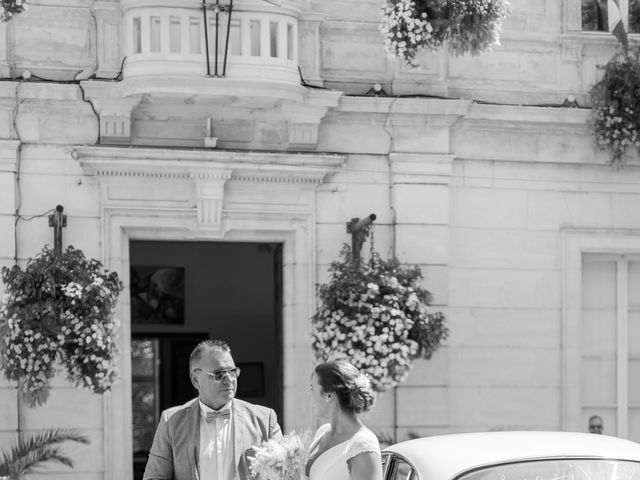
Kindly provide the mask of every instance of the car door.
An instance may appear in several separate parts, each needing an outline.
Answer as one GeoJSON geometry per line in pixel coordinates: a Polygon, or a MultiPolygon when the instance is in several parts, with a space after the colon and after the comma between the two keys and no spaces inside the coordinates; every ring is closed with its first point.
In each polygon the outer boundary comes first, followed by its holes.
{"type": "Polygon", "coordinates": [[[420,480],[420,477],[411,463],[400,455],[389,453],[384,453],[382,457],[383,469],[383,478],[386,480],[420,480]]]}

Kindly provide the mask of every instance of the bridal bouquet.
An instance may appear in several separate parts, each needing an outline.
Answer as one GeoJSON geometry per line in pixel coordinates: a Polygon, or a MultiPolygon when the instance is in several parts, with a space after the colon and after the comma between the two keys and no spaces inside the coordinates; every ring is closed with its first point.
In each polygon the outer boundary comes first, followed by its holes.
{"type": "Polygon", "coordinates": [[[281,438],[275,438],[264,442],[259,446],[254,448],[254,456],[249,458],[251,474],[255,478],[262,480],[303,480],[305,476],[305,466],[308,458],[309,448],[312,438],[311,431],[300,435],[294,432],[285,435],[281,438]]]}

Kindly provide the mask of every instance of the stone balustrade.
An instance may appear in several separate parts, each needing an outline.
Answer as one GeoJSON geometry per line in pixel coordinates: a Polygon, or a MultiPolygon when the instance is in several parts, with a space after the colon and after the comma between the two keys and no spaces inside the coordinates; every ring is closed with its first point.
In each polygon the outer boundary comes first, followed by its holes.
{"type": "Polygon", "coordinates": [[[231,79],[299,84],[298,63],[298,10],[289,6],[279,6],[263,1],[234,1],[230,21],[228,10],[216,13],[210,1],[205,14],[199,2],[185,2],[179,7],[165,5],[157,0],[153,1],[125,0],[122,4],[124,15],[126,60],[123,75],[125,79],[151,75],[224,76],[231,79]],[[225,45],[227,37],[226,62],[225,67],[225,45]]]}

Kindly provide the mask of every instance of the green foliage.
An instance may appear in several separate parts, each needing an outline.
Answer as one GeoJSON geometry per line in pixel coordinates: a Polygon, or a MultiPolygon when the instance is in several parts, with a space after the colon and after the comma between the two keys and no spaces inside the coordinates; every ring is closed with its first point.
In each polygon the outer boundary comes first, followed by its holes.
{"type": "Polygon", "coordinates": [[[6,291],[0,310],[0,365],[7,379],[19,381],[19,388],[26,403],[32,407],[43,404],[48,396],[50,379],[54,376],[56,362],[64,367],[68,378],[74,384],[100,394],[109,389],[115,377],[115,356],[116,350],[115,333],[117,326],[112,316],[122,285],[115,272],[102,271],[102,264],[95,259],[87,260],[82,252],[71,247],[60,255],[47,247],[37,256],[28,260],[26,267],[15,266],[1,269],[6,291]]]}
{"type": "Polygon", "coordinates": [[[13,17],[13,15],[19,14],[24,12],[27,8],[26,1],[20,0],[1,0],[0,17],[0,23],[8,21],[13,17]]]}
{"type": "Polygon", "coordinates": [[[609,152],[609,164],[619,168],[625,164],[631,150],[635,150],[640,153],[640,63],[638,59],[640,49],[635,57],[625,52],[615,54],[603,68],[604,72],[602,79],[592,87],[590,92],[593,103],[590,121],[594,131],[596,144],[598,148],[609,152]]]}
{"type": "Polygon", "coordinates": [[[324,361],[334,358],[347,358],[357,367],[368,374],[376,391],[381,392],[398,384],[408,375],[412,360],[419,358],[429,359],[448,334],[448,330],[444,324],[444,315],[439,312],[430,312],[428,306],[432,299],[431,294],[420,285],[422,274],[419,267],[402,264],[396,258],[384,260],[374,251],[370,260],[361,264],[352,262],[351,248],[345,244],[338,261],[332,263],[329,270],[331,275],[329,283],[318,286],[317,291],[321,304],[313,319],[313,348],[317,360],[324,361]]]}
{"type": "Polygon", "coordinates": [[[434,50],[447,44],[450,53],[457,56],[466,54],[479,55],[492,49],[494,45],[499,45],[502,23],[510,15],[510,3],[506,0],[386,0],[382,8],[382,19],[380,27],[384,40],[384,48],[388,53],[399,57],[412,66],[417,66],[415,56],[421,49],[434,50]]]}
{"type": "Polygon", "coordinates": [[[19,480],[29,474],[37,472],[37,468],[42,462],[52,461],[60,463],[69,467],[73,467],[73,462],[69,457],[63,454],[58,445],[63,442],[70,441],[89,444],[88,438],[72,429],[49,429],[37,433],[25,439],[21,438],[7,451],[3,451],[0,460],[0,479],[19,480]]]}

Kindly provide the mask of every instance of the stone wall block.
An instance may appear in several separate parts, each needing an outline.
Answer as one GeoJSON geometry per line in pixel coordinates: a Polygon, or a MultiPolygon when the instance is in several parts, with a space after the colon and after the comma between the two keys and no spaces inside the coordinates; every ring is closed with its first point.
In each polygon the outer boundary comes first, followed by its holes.
{"type": "MultiPolygon", "coordinates": [[[[98,214],[97,207],[100,190],[86,177],[78,175],[57,175],[52,172],[48,175],[32,174],[25,174],[20,177],[22,200],[20,211],[22,215],[30,216],[40,214],[59,205],[64,206],[64,214],[78,216],[94,216],[98,214]],[[57,185],[55,190],[48,188],[53,182],[57,185]]],[[[52,161],[51,169],[55,169],[56,165],[52,161]]]]}
{"type": "Polygon", "coordinates": [[[10,214],[0,214],[0,232],[3,232],[0,236],[0,259],[3,258],[12,263],[15,252],[15,238],[14,234],[15,224],[15,217],[10,214]]]}
{"type": "Polygon", "coordinates": [[[450,275],[449,304],[455,307],[488,307],[501,306],[505,308],[525,308],[540,309],[559,308],[561,304],[561,271],[549,270],[530,271],[526,270],[486,269],[473,269],[451,268],[450,275]]]}
{"type": "Polygon", "coordinates": [[[637,228],[640,223],[640,210],[637,205],[640,205],[640,195],[630,194],[623,195],[621,194],[612,194],[611,199],[612,204],[611,207],[613,219],[613,223],[616,228],[637,228]]]}
{"type": "Polygon", "coordinates": [[[449,263],[449,231],[447,226],[429,225],[414,225],[398,224],[396,227],[396,249],[397,255],[403,262],[417,264],[434,264],[443,265],[449,263]]]}
{"type": "Polygon", "coordinates": [[[557,429],[560,422],[557,405],[560,400],[560,390],[551,388],[524,388],[516,389],[508,387],[487,388],[483,387],[414,387],[400,389],[398,395],[403,407],[400,411],[399,426],[410,428],[424,425],[451,426],[465,426],[468,430],[481,429],[486,430],[500,428],[510,425],[514,425],[532,429],[557,429]],[[532,410],[531,406],[536,404],[537,408],[532,410]]]}
{"type": "Polygon", "coordinates": [[[416,126],[414,121],[409,125],[404,122],[398,125],[396,121],[392,120],[393,128],[393,148],[395,152],[419,152],[442,153],[446,154],[450,152],[450,129],[449,125],[441,125],[439,119],[434,118],[426,120],[425,124],[416,126]]]}
{"type": "Polygon", "coordinates": [[[579,228],[592,227],[609,228],[613,226],[613,216],[611,195],[604,193],[582,192],[544,192],[528,191],[527,196],[527,208],[526,215],[527,225],[532,229],[549,229],[556,230],[563,227],[570,227],[579,228]]]}
{"type": "Polygon", "coordinates": [[[396,218],[397,222],[407,224],[449,224],[449,188],[445,185],[416,185],[396,184],[393,188],[394,204],[396,211],[396,218]]]}
{"type": "Polygon", "coordinates": [[[432,356],[430,359],[418,359],[413,361],[412,365],[412,369],[407,380],[401,385],[416,387],[442,387],[448,385],[450,381],[451,367],[450,356],[453,350],[446,346],[441,346],[432,356]]]}
{"type": "Polygon", "coordinates": [[[446,265],[439,265],[421,264],[423,265],[418,265],[421,269],[424,278],[421,281],[422,286],[428,290],[433,296],[432,304],[435,311],[441,311],[440,307],[448,304],[449,292],[449,267],[446,265]]]}
{"type": "Polygon", "coordinates": [[[319,191],[317,195],[317,212],[316,219],[318,223],[338,223],[344,221],[345,223],[355,217],[362,218],[372,213],[377,214],[376,224],[391,224],[391,212],[389,208],[389,189],[387,184],[353,184],[349,185],[345,191],[319,191]]]}
{"type": "Polygon", "coordinates": [[[451,247],[451,264],[458,267],[481,268],[502,268],[543,269],[560,269],[560,256],[559,237],[557,231],[545,231],[505,229],[462,228],[456,227],[450,229],[451,247]]]}
{"type": "Polygon", "coordinates": [[[376,22],[380,19],[377,15],[379,6],[379,2],[376,0],[311,0],[310,4],[313,10],[323,12],[327,17],[331,19],[364,21],[371,22],[376,22]]]}
{"type": "Polygon", "coordinates": [[[4,384],[0,388],[0,425],[3,432],[10,431],[16,431],[18,427],[18,405],[16,400],[18,395],[17,392],[17,388],[12,388],[7,385],[7,381],[3,379],[4,384]]]}
{"type": "Polygon", "coordinates": [[[20,410],[20,428],[26,430],[36,430],[49,427],[62,428],[103,429],[103,401],[102,396],[94,394],[86,390],[66,387],[67,388],[56,387],[51,390],[49,399],[43,406],[35,408],[29,408],[21,401],[20,410]]]}
{"type": "Polygon", "coordinates": [[[497,306],[487,307],[448,307],[447,324],[451,332],[446,344],[455,347],[499,348],[509,347],[518,348],[529,348],[533,345],[542,349],[560,349],[561,328],[562,318],[560,309],[522,308],[512,308],[497,306]]]}
{"type": "Polygon", "coordinates": [[[527,218],[527,206],[531,204],[527,202],[527,192],[519,190],[499,190],[482,188],[464,189],[452,188],[450,200],[451,218],[450,222],[452,226],[476,227],[481,228],[505,228],[524,229],[528,227],[527,218]]]}
{"type": "Polygon", "coordinates": [[[17,128],[22,142],[37,143],[66,144],[91,144],[97,142],[99,124],[98,119],[92,110],[90,104],[81,100],[73,101],[62,99],[32,98],[27,99],[23,95],[16,121],[17,128]]]}
{"type": "Polygon", "coordinates": [[[394,394],[392,389],[376,396],[375,404],[370,411],[361,414],[362,421],[377,434],[388,431],[389,429],[393,427],[394,413],[394,394]]]}
{"type": "MultiPolygon", "coordinates": [[[[489,347],[485,348],[467,347],[452,347],[449,357],[449,385],[471,387],[498,387],[529,388],[533,387],[542,388],[559,388],[562,369],[560,365],[561,357],[555,348],[545,349],[532,347],[528,348],[511,348],[506,344],[504,347],[489,347]]],[[[500,336],[500,331],[495,333],[500,336]]]]}
{"type": "Polygon", "coordinates": [[[95,20],[88,6],[71,6],[30,4],[28,15],[17,15],[14,20],[13,56],[16,70],[21,73],[25,69],[45,79],[64,80],[72,80],[78,73],[88,69],[95,71],[95,20]]]}
{"type": "Polygon", "coordinates": [[[97,59],[98,61],[96,75],[101,78],[116,78],[120,71],[121,66],[124,53],[124,37],[123,33],[124,27],[123,17],[117,2],[109,1],[96,1],[95,6],[95,12],[97,23],[97,59]]]}
{"type": "MultiPolygon", "coordinates": [[[[76,217],[70,214],[67,218],[67,227],[63,228],[62,246],[64,250],[69,244],[82,250],[87,258],[101,258],[101,234],[100,227],[101,223],[98,218],[84,217],[76,217]]],[[[48,226],[48,217],[41,217],[28,222],[18,222],[18,255],[20,259],[31,257],[39,253],[46,244],[53,248],[53,228],[48,226]]]]}
{"type": "Polygon", "coordinates": [[[391,143],[391,136],[384,128],[379,119],[371,119],[353,118],[345,122],[336,117],[329,114],[319,127],[317,151],[331,151],[349,153],[386,155],[389,151],[391,143]],[[367,138],[366,143],[361,140],[367,138]]]}
{"type": "MultiPolygon", "coordinates": [[[[387,59],[382,47],[382,38],[379,32],[377,23],[369,23],[326,20],[321,27],[321,41],[322,75],[325,80],[346,81],[367,75],[373,85],[377,80],[384,82],[389,76],[387,59]]],[[[339,9],[344,10],[344,4],[339,9]]]]}

